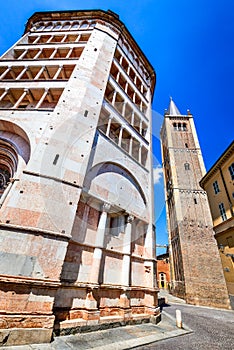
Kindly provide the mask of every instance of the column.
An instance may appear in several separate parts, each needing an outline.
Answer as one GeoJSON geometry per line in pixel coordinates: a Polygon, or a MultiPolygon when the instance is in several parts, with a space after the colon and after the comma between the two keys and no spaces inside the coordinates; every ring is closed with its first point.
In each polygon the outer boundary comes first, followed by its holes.
{"type": "Polygon", "coordinates": [[[39,49],[38,53],[33,57],[34,60],[38,59],[42,52],[42,49],[39,49]]]}
{"type": "Polygon", "coordinates": [[[40,41],[41,36],[38,36],[33,42],[32,44],[34,44],[38,43],[39,39],[40,41]]]}
{"type": "Polygon", "coordinates": [[[134,219],[135,218],[131,215],[130,214],[127,218],[124,236],[123,247],[123,251],[122,274],[122,279],[123,291],[121,292],[120,299],[120,306],[122,307],[122,311],[121,313],[125,320],[131,319],[131,312],[130,297],[129,288],[131,281],[130,283],[131,263],[131,242],[132,236],[131,238],[132,228],[132,223],[134,219]]]}
{"type": "Polygon", "coordinates": [[[118,72],[116,77],[116,81],[118,84],[120,76],[120,72],[118,72]]]}
{"type": "Polygon", "coordinates": [[[8,93],[9,89],[5,89],[5,90],[1,96],[0,97],[0,103],[8,93]]]}
{"type": "Polygon", "coordinates": [[[123,245],[123,251],[124,255],[123,256],[122,275],[122,284],[125,286],[129,286],[130,284],[130,261],[131,247],[131,243],[132,223],[134,219],[134,216],[130,215],[127,218],[124,236],[123,245]]]}
{"type": "Polygon", "coordinates": [[[45,65],[44,67],[43,65],[37,74],[34,79],[35,80],[39,79],[39,78],[43,72],[45,68],[45,65]]]}
{"type": "Polygon", "coordinates": [[[33,80],[33,76],[31,72],[29,66],[26,70],[26,73],[29,79],[33,80]]]}
{"type": "Polygon", "coordinates": [[[10,72],[10,76],[11,74],[12,79],[16,79],[16,77],[15,73],[11,68],[10,72]]]}
{"type": "Polygon", "coordinates": [[[132,155],[132,150],[133,142],[133,138],[131,135],[129,146],[129,154],[132,155]]]}
{"type": "Polygon", "coordinates": [[[53,40],[54,36],[55,35],[51,35],[49,39],[48,39],[46,43],[49,43],[53,40]]]}
{"type": "Polygon", "coordinates": [[[153,224],[149,224],[147,228],[145,242],[144,246],[145,254],[144,268],[145,272],[144,283],[145,287],[146,287],[144,300],[145,308],[145,312],[157,318],[159,311],[157,299],[156,280],[156,269],[155,246],[155,236],[153,224]],[[154,292],[151,291],[154,290],[154,292]]]}
{"type": "Polygon", "coordinates": [[[114,107],[115,104],[116,94],[117,94],[116,90],[113,91],[112,101],[111,102],[114,107]]]}
{"type": "Polygon", "coordinates": [[[122,116],[125,118],[126,104],[125,100],[123,103],[122,114],[122,116]]]}
{"type": "Polygon", "coordinates": [[[11,68],[9,65],[8,68],[4,71],[0,77],[1,80],[4,79],[4,78],[7,74],[8,73],[10,72],[11,68]]]}
{"type": "Polygon", "coordinates": [[[38,102],[35,108],[36,109],[40,108],[40,107],[48,93],[48,89],[45,89],[45,90],[42,96],[38,102]]]}
{"type": "Polygon", "coordinates": [[[49,80],[50,78],[47,67],[45,65],[44,71],[43,69],[43,74],[46,80],[49,80]]]}
{"type": "Polygon", "coordinates": [[[108,212],[110,208],[110,204],[106,203],[104,203],[102,207],[102,212],[99,221],[96,237],[95,247],[93,255],[93,265],[92,263],[90,282],[93,283],[98,284],[99,282],[99,278],[100,270],[102,255],[102,250],[104,243],[105,234],[107,218],[108,212]]]}
{"type": "Polygon", "coordinates": [[[126,95],[127,94],[128,88],[128,84],[129,86],[128,82],[126,82],[124,92],[125,90],[126,95]]]}
{"type": "Polygon", "coordinates": [[[112,118],[112,116],[110,116],[108,120],[108,123],[106,132],[106,136],[109,137],[110,130],[112,118]]]}
{"type": "Polygon", "coordinates": [[[142,161],[142,145],[140,142],[139,148],[138,159],[139,163],[143,162],[142,161]]]}
{"type": "Polygon", "coordinates": [[[21,60],[27,55],[28,51],[29,50],[27,50],[23,51],[23,52],[18,58],[18,60],[21,60]]]}
{"type": "Polygon", "coordinates": [[[54,49],[53,53],[50,55],[49,59],[53,59],[57,53],[58,51],[58,49],[54,49]]]}
{"type": "Polygon", "coordinates": [[[144,247],[145,249],[145,257],[150,259],[155,258],[155,244],[156,246],[155,239],[155,234],[152,226],[149,224],[147,229],[145,241],[144,247]]]}
{"type": "Polygon", "coordinates": [[[63,40],[62,38],[61,43],[64,43],[67,38],[68,35],[64,35],[63,40]]]}
{"type": "Polygon", "coordinates": [[[65,58],[68,59],[69,59],[70,55],[71,56],[73,49],[74,48],[70,48],[65,58]]]}
{"type": "Polygon", "coordinates": [[[26,72],[28,67],[26,65],[23,70],[22,70],[20,74],[19,72],[19,74],[16,78],[16,80],[22,79],[21,78],[26,72]]]}
{"type": "Polygon", "coordinates": [[[118,146],[121,147],[122,139],[123,130],[123,126],[121,126],[120,129],[119,135],[118,146]]]}
{"type": "Polygon", "coordinates": [[[134,111],[132,111],[131,120],[131,125],[134,126],[134,111]]]}
{"type": "Polygon", "coordinates": [[[53,78],[53,80],[56,80],[61,72],[63,68],[63,65],[60,65],[58,69],[53,78]]]}
{"type": "Polygon", "coordinates": [[[28,89],[24,89],[24,92],[23,93],[12,108],[14,108],[14,109],[19,107],[19,106],[25,97],[28,93],[28,89]]]}
{"type": "MultiPolygon", "coordinates": [[[[140,121],[139,133],[142,135],[142,118],[140,121]]],[[[142,103],[142,102],[141,101],[141,103],[142,103]]]]}
{"type": "Polygon", "coordinates": [[[79,42],[81,37],[81,34],[79,34],[75,40],[75,43],[79,42]]]}

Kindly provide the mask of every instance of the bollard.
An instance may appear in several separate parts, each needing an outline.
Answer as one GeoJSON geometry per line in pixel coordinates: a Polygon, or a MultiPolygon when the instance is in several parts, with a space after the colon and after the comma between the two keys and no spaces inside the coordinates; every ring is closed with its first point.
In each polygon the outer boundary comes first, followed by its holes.
{"type": "Polygon", "coordinates": [[[180,310],[176,310],[176,325],[178,328],[182,328],[182,320],[181,311],[180,310]]]}

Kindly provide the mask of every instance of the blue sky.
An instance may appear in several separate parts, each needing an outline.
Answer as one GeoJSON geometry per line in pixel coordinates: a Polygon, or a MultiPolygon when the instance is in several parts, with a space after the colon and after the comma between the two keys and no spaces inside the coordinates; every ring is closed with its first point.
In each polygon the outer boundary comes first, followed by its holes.
{"type": "MultiPolygon", "coordinates": [[[[85,9],[110,9],[118,14],[155,68],[157,75],[157,83],[153,102],[154,120],[154,145],[155,165],[160,164],[159,127],[165,109],[168,105],[171,95],[183,115],[189,108],[194,117],[207,171],[233,140],[233,112],[232,107],[234,99],[234,0],[219,0],[130,0],[126,1],[116,0],[103,1],[91,0],[59,0],[12,0],[10,1],[2,1],[0,15],[0,55],[23,34],[25,22],[35,11],[85,9]]],[[[165,224],[165,212],[164,199],[162,191],[163,187],[159,169],[155,171],[159,182],[155,186],[156,219],[157,227],[157,243],[165,243],[167,239],[165,224]]]]}

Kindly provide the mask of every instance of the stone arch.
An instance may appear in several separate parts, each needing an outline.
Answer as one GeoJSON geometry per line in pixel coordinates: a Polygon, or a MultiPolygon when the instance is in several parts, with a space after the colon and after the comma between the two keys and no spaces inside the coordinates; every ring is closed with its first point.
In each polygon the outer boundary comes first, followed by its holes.
{"type": "Polygon", "coordinates": [[[29,160],[30,156],[31,149],[30,148],[30,142],[28,137],[25,131],[20,127],[16,124],[8,121],[2,120],[0,120],[0,138],[11,143],[15,148],[19,156],[23,158],[24,162],[27,164],[29,160]]]}
{"type": "Polygon", "coordinates": [[[10,179],[17,175],[21,172],[28,162],[30,157],[30,143],[27,135],[22,128],[8,121],[0,120],[0,195],[3,193],[10,179]]]}
{"type": "Polygon", "coordinates": [[[113,162],[103,162],[96,165],[90,169],[86,175],[84,183],[84,187],[87,192],[91,195],[95,196],[100,197],[116,206],[126,210],[127,211],[133,213],[145,213],[147,206],[147,201],[146,196],[140,184],[134,175],[127,169],[121,165],[117,163],[113,162]]]}

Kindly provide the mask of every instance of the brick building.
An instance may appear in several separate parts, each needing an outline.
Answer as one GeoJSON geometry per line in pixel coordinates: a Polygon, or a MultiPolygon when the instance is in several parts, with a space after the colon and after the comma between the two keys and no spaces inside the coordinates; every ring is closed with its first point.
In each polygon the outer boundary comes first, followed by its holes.
{"type": "Polygon", "coordinates": [[[170,290],[171,283],[170,270],[170,266],[169,251],[166,252],[166,253],[158,255],[156,258],[157,260],[157,282],[158,288],[164,289],[168,289],[170,290]]]}
{"type": "Polygon", "coordinates": [[[99,11],[38,12],[31,16],[27,23],[24,35],[0,58],[0,234],[1,246],[0,283],[0,334],[4,344],[45,342],[50,341],[53,329],[59,335],[83,326],[146,319],[156,319],[158,315],[155,264],[155,243],[152,180],[151,105],[155,82],[155,73],[152,67],[133,38],[115,13],[99,11]]]}
{"type": "Polygon", "coordinates": [[[183,298],[189,303],[193,304],[219,307],[230,308],[230,304],[220,259],[212,227],[212,221],[206,192],[200,187],[199,182],[205,173],[205,169],[201,152],[192,115],[189,111],[186,115],[182,115],[171,98],[169,107],[164,116],[164,121],[161,132],[162,153],[164,176],[168,231],[169,233],[169,252],[172,269],[171,270],[171,291],[176,295],[183,298]]]}
{"type": "Polygon", "coordinates": [[[232,142],[202,179],[200,180],[201,187],[205,189],[207,193],[211,211],[213,222],[213,227],[219,250],[228,291],[234,309],[234,186],[234,142],[232,142]]]}

